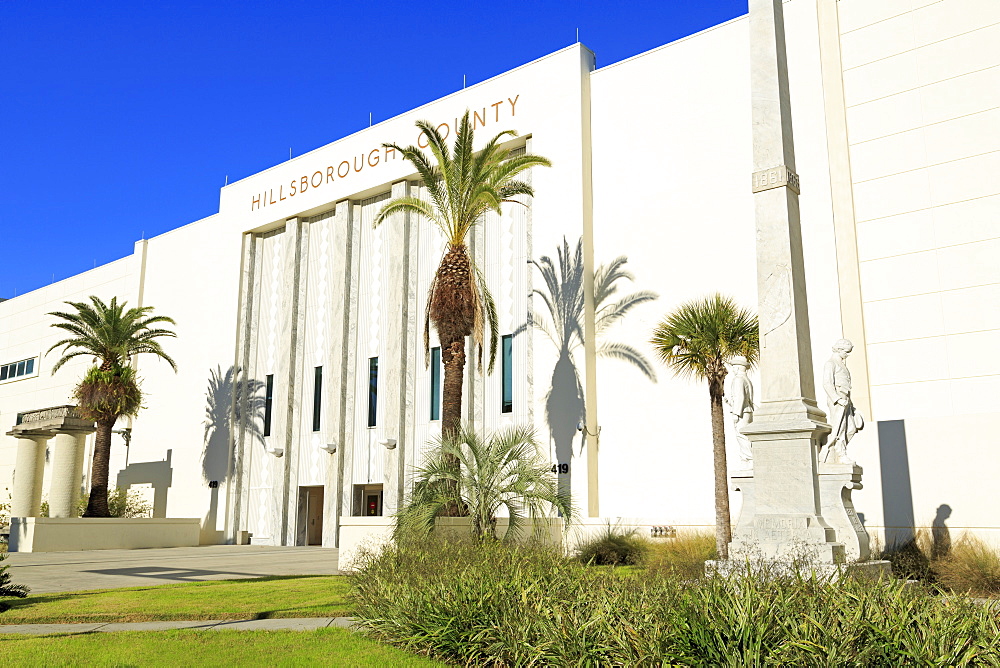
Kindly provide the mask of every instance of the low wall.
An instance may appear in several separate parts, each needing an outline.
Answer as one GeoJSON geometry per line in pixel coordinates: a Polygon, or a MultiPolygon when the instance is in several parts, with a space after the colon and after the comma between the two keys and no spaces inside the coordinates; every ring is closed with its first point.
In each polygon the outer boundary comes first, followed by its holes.
{"type": "Polygon", "coordinates": [[[368,549],[377,551],[391,541],[393,517],[369,516],[343,516],[340,523],[338,562],[338,569],[342,571],[351,571],[359,549],[368,549]]]}
{"type": "MultiPolygon", "coordinates": [[[[652,530],[666,528],[667,523],[645,518],[581,518],[564,535],[562,520],[553,518],[545,521],[546,525],[541,532],[542,538],[554,544],[561,544],[568,552],[572,552],[578,544],[605,532],[609,526],[620,532],[634,531],[637,536],[643,537],[668,539],[677,536],[677,531],[665,532],[661,535],[654,535],[652,530]]],[[[391,540],[392,528],[392,517],[341,517],[338,568],[343,571],[352,570],[360,548],[378,551],[391,540]]],[[[436,522],[436,533],[447,536],[470,535],[472,521],[468,518],[438,518],[436,522]]],[[[508,518],[497,518],[497,534],[503,539],[508,528],[508,518]]],[[[519,540],[525,540],[534,536],[530,524],[522,527],[519,540]]]]}
{"type": "Polygon", "coordinates": [[[12,518],[9,548],[10,552],[44,552],[113,549],[157,548],[200,545],[200,520],[196,518],[62,518],[29,517],[25,518],[12,518]]]}

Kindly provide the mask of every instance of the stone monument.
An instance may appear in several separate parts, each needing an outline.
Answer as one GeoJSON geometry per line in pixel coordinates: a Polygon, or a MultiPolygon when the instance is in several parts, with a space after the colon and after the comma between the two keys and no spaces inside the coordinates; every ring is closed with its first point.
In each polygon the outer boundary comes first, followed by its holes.
{"type": "Polygon", "coordinates": [[[752,421],[741,430],[752,442],[753,470],[740,472],[731,477],[731,488],[742,492],[743,506],[729,548],[729,560],[708,564],[714,570],[728,570],[748,561],[784,564],[807,563],[813,571],[832,573],[849,560],[868,556],[853,548],[861,526],[851,508],[843,504],[860,480],[860,467],[838,463],[827,481],[821,485],[816,452],[831,429],[816,402],[798,200],[800,185],[795,166],[782,0],[749,0],[753,145],[752,189],[755,203],[758,306],[761,336],[759,401],[752,421]],[[833,525],[826,516],[838,515],[833,525]]]}
{"type": "Polygon", "coordinates": [[[743,435],[742,430],[753,421],[753,387],[746,374],[749,364],[746,358],[742,356],[736,356],[730,362],[732,369],[728,384],[728,388],[723,397],[729,416],[734,428],[735,438],[739,447],[739,455],[742,468],[748,470],[752,468],[752,451],[749,439],[743,435]]]}

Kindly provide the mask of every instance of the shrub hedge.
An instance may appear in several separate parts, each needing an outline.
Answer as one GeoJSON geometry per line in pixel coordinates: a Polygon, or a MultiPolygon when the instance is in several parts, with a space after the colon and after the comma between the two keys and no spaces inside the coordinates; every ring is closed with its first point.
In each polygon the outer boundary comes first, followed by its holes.
{"type": "Polygon", "coordinates": [[[711,578],[689,579],[664,570],[623,577],[615,570],[589,568],[546,547],[514,547],[491,543],[435,541],[401,544],[361,558],[352,579],[356,614],[365,629],[383,641],[455,663],[500,666],[561,665],[625,665],[760,666],[783,665],[865,666],[934,665],[1000,665],[1000,614],[963,597],[937,598],[924,588],[895,581],[858,581],[848,578],[832,583],[797,577],[711,578]]]}

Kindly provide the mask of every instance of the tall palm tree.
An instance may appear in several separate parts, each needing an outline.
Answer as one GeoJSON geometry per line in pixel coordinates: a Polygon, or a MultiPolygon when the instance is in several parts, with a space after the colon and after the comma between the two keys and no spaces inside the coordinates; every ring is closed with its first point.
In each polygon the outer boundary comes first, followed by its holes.
{"type": "Polygon", "coordinates": [[[84,417],[96,421],[96,431],[89,500],[84,517],[108,517],[108,484],[112,430],[118,418],[135,416],[141,408],[142,395],[135,369],[130,365],[133,355],[148,353],[166,360],[176,372],[176,364],[163,350],[156,338],[177,336],[173,331],[151,327],[161,323],[176,324],[170,317],[150,315],[154,307],[135,307],[125,310],[126,302],[119,303],[115,297],[107,304],[94,295],[89,302],[66,302],[76,312],[53,312],[49,314],[62,320],[51,325],[73,335],[54,344],[48,352],[63,347],[63,355],[53,367],[53,374],[72,358],[79,356],[90,356],[100,363],[90,368],[74,390],[74,396],[84,417]]]}
{"type": "Polygon", "coordinates": [[[527,521],[537,536],[544,528],[542,520],[550,517],[553,510],[557,511],[568,528],[577,516],[568,491],[561,491],[547,461],[540,455],[533,428],[521,426],[513,426],[482,436],[467,427],[436,439],[423,465],[415,469],[413,489],[409,502],[396,516],[396,537],[426,534],[433,530],[436,518],[454,507],[463,507],[471,518],[473,535],[481,540],[497,538],[496,527],[499,510],[506,509],[509,520],[508,530],[502,539],[509,541],[520,535],[527,521]],[[459,468],[452,465],[452,458],[460,462],[459,468]]]}
{"type": "Polygon", "coordinates": [[[478,153],[474,151],[474,133],[467,110],[458,125],[453,148],[449,148],[440,132],[428,120],[415,123],[427,138],[434,163],[417,145],[404,148],[394,144],[383,145],[397,151],[416,168],[429,195],[429,201],[416,197],[399,197],[386,202],[375,218],[376,227],[396,212],[412,212],[427,218],[439,229],[447,245],[430,287],[425,312],[424,336],[425,356],[429,362],[429,327],[432,322],[440,339],[444,378],[442,393],[442,433],[455,434],[461,426],[463,380],[466,361],[466,337],[471,336],[478,347],[478,361],[481,369],[487,328],[489,332],[489,374],[494,368],[498,335],[496,306],[481,270],[475,264],[466,244],[467,235],[491,209],[500,215],[502,202],[516,202],[514,196],[535,194],[529,184],[515,177],[533,166],[550,166],[550,160],[530,154],[514,156],[499,144],[504,138],[518,136],[514,130],[507,130],[496,135],[478,153]]]}
{"type": "Polygon", "coordinates": [[[722,559],[728,559],[728,545],[731,539],[731,531],[723,408],[724,382],[727,372],[725,364],[735,356],[744,356],[753,367],[759,357],[759,332],[757,316],[738,306],[733,299],[717,293],[707,298],[684,303],[671,313],[655,328],[651,341],[662,362],[678,376],[707,381],[710,397],[715,485],[716,541],[718,553],[722,559]]]}

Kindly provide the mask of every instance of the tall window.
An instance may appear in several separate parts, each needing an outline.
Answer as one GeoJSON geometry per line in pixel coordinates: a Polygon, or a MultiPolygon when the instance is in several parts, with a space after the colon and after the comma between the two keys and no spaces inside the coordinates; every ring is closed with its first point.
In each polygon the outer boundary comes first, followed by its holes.
{"type": "Polygon", "coordinates": [[[266,437],[271,435],[271,427],[273,396],[273,374],[267,374],[265,380],[265,395],[264,416],[263,435],[266,437]]]}
{"type": "Polygon", "coordinates": [[[430,386],[430,420],[440,420],[441,398],[441,351],[440,347],[431,348],[431,367],[430,371],[431,375],[430,386]]]}
{"type": "Polygon", "coordinates": [[[322,366],[316,366],[314,372],[314,386],[313,409],[313,417],[312,430],[315,432],[320,431],[321,426],[322,386],[322,366]]]}
{"type": "Polygon", "coordinates": [[[367,427],[375,427],[377,423],[377,402],[378,380],[378,357],[373,357],[369,359],[369,385],[368,408],[368,418],[367,427]]]}
{"type": "Polygon", "coordinates": [[[501,413],[511,413],[513,405],[512,396],[513,375],[512,344],[513,335],[504,335],[502,338],[502,400],[501,413]]]}

